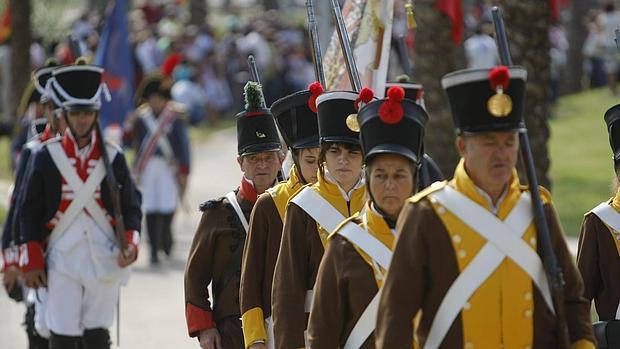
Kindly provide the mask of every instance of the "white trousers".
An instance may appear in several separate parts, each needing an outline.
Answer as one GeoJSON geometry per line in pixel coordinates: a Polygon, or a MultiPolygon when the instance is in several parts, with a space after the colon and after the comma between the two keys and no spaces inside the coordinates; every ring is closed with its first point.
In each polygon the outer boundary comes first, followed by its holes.
{"type": "Polygon", "coordinates": [[[68,336],[82,336],[85,329],[108,328],[112,326],[114,322],[115,311],[119,293],[119,282],[103,282],[95,280],[79,280],[56,271],[50,270],[48,274],[48,297],[45,317],[49,330],[57,334],[68,336]]]}
{"type": "Polygon", "coordinates": [[[142,192],[143,211],[146,213],[172,213],[176,210],[178,195],[178,186],[173,168],[169,165],[163,157],[159,156],[153,155],[148,161],[140,178],[140,188],[142,192]]]}

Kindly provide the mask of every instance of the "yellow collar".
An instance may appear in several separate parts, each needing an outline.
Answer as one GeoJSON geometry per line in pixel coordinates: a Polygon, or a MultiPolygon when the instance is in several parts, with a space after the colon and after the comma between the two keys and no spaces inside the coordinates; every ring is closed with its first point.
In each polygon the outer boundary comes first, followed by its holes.
{"type": "Polygon", "coordinates": [[[298,177],[296,169],[293,164],[289,172],[289,179],[267,190],[267,191],[274,201],[280,217],[283,222],[284,218],[288,201],[293,194],[299,190],[304,184],[298,177]]]}
{"type": "Polygon", "coordinates": [[[619,187],[616,193],[616,194],[611,201],[610,205],[618,212],[620,213],[620,189],[619,187]]]}
{"type": "MultiPolygon", "coordinates": [[[[454,177],[450,184],[457,190],[462,193],[481,206],[492,212],[494,211],[489,200],[480,192],[480,190],[466,172],[464,159],[461,159],[455,170],[454,177]]],[[[508,186],[504,194],[504,198],[499,203],[496,215],[503,220],[511,211],[519,198],[521,194],[519,181],[516,169],[514,169],[508,186]]]]}

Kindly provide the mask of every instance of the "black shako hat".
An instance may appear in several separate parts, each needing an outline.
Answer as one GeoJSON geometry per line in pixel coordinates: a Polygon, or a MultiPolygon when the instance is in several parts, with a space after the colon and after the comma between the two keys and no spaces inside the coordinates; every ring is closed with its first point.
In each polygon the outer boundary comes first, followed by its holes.
{"type": "Polygon", "coordinates": [[[402,155],[416,164],[422,160],[424,129],[429,117],[424,109],[413,100],[405,98],[406,92],[402,87],[394,86],[388,90],[387,98],[371,102],[362,108],[358,115],[358,122],[361,128],[360,139],[365,161],[374,155],[389,153],[402,155]]]}
{"type": "Polygon", "coordinates": [[[619,104],[612,107],[606,111],[604,117],[609,135],[609,140],[612,150],[614,163],[616,168],[620,163],[620,104],[619,104]]]}
{"type": "Polygon", "coordinates": [[[518,130],[522,127],[522,122],[527,74],[526,69],[519,67],[511,67],[500,66],[490,69],[471,69],[461,70],[447,74],[442,78],[441,83],[448,97],[457,134],[468,133],[518,130]]]}
{"type": "Polygon", "coordinates": [[[53,70],[50,84],[54,91],[62,101],[62,107],[67,110],[85,109],[88,110],[99,110],[101,105],[101,94],[103,93],[108,101],[110,98],[109,92],[106,85],[102,81],[104,69],[98,66],[78,63],[73,65],[63,66],[53,70]]]}
{"type": "Polygon", "coordinates": [[[281,145],[276,125],[270,110],[266,108],[262,91],[261,85],[254,82],[249,82],[244,86],[244,91],[246,103],[246,110],[236,115],[236,119],[238,150],[240,156],[269,151],[277,151],[281,149],[281,145]]]}
{"type": "Polygon", "coordinates": [[[419,83],[411,82],[387,82],[385,85],[385,95],[387,96],[388,91],[391,87],[395,87],[397,86],[403,88],[405,94],[405,98],[416,102],[423,99],[424,90],[423,89],[423,85],[419,83]]]}
{"type": "Polygon", "coordinates": [[[142,80],[136,91],[136,98],[138,103],[142,100],[146,100],[153,94],[159,94],[167,99],[171,99],[171,88],[173,83],[172,79],[163,76],[159,74],[152,74],[142,80]]]}
{"type": "Polygon", "coordinates": [[[282,98],[274,102],[270,109],[287,146],[293,149],[314,148],[319,147],[319,137],[316,100],[323,91],[321,85],[317,83],[312,83],[308,90],[300,91],[282,98]]]}
{"type": "Polygon", "coordinates": [[[359,127],[356,121],[358,93],[351,91],[329,91],[321,94],[316,100],[317,108],[318,120],[319,138],[321,143],[328,142],[341,142],[355,144],[359,144],[359,127]]]}

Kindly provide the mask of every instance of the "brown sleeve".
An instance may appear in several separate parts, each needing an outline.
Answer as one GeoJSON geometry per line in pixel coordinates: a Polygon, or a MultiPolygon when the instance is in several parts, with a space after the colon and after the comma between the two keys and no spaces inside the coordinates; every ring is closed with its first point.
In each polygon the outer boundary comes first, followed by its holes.
{"type": "Polygon", "coordinates": [[[590,301],[596,296],[597,290],[600,290],[602,279],[599,267],[599,256],[597,236],[598,234],[596,221],[599,219],[593,214],[588,214],[583,219],[579,241],[579,246],[577,258],[577,264],[582,276],[584,284],[584,297],[590,301]]]}
{"type": "Polygon", "coordinates": [[[262,292],[265,273],[265,267],[267,239],[270,224],[268,215],[269,209],[269,204],[275,207],[269,194],[265,194],[260,196],[255,205],[251,215],[247,237],[245,243],[242,263],[240,289],[240,298],[241,314],[255,307],[263,307],[262,301],[263,297],[262,292]]]}
{"type": "Polygon", "coordinates": [[[274,273],[274,278],[272,288],[272,314],[274,326],[275,347],[281,349],[301,348],[305,346],[304,339],[304,332],[306,328],[306,314],[304,310],[305,295],[308,288],[313,286],[308,284],[310,251],[309,240],[310,234],[317,234],[315,222],[298,206],[292,203],[288,207],[282,234],[282,239],[274,273]]]}
{"type": "Polygon", "coordinates": [[[411,348],[413,341],[413,330],[412,321],[422,304],[425,289],[428,282],[427,278],[428,272],[428,253],[429,247],[424,235],[424,224],[421,218],[422,212],[415,204],[407,203],[402,210],[397,223],[398,236],[390,266],[384,282],[379,307],[375,335],[377,348],[411,348]]]}
{"type": "Polygon", "coordinates": [[[192,337],[197,336],[200,330],[216,327],[212,315],[212,309],[209,300],[210,295],[207,287],[212,280],[212,272],[214,251],[213,251],[216,232],[216,228],[219,223],[219,216],[217,210],[206,209],[203,214],[192,243],[189,254],[184,279],[186,317],[189,335],[192,337]]]}
{"type": "Polygon", "coordinates": [[[567,245],[565,237],[556,212],[552,205],[545,205],[546,211],[553,247],[559,266],[563,273],[565,285],[564,288],[564,310],[570,338],[570,342],[573,343],[581,339],[587,339],[594,343],[594,337],[591,323],[590,312],[590,304],[584,296],[584,288],[581,276],[577,269],[567,245]]]}
{"type": "Polygon", "coordinates": [[[319,268],[318,274],[314,289],[314,293],[308,327],[308,339],[310,348],[339,348],[344,341],[341,336],[346,335],[345,330],[345,320],[344,318],[346,310],[344,307],[346,303],[344,299],[348,294],[346,288],[346,282],[342,274],[345,270],[343,264],[344,260],[342,249],[344,247],[342,238],[335,236],[329,241],[319,268]]]}

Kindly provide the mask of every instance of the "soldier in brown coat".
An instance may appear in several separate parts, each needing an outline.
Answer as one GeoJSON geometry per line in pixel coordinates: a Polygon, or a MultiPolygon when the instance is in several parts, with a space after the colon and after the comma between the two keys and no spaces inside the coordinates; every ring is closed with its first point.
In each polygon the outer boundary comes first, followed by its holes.
{"type": "Polygon", "coordinates": [[[363,207],[365,192],[365,188],[362,176],[362,156],[359,141],[359,128],[357,123],[345,122],[350,115],[356,113],[355,102],[358,97],[357,93],[345,91],[330,91],[322,94],[317,98],[319,131],[321,146],[318,180],[314,185],[305,187],[290,199],[283,227],[281,245],[275,269],[272,290],[272,315],[274,323],[275,348],[285,349],[305,347],[305,333],[312,295],[312,291],[328,234],[336,228],[344,219],[353,215],[363,207]]]}
{"type": "Polygon", "coordinates": [[[415,191],[418,171],[423,158],[422,145],[425,124],[428,118],[423,108],[408,99],[403,100],[405,93],[401,87],[390,87],[387,99],[371,102],[358,113],[358,120],[361,127],[361,141],[366,166],[365,177],[370,200],[366,203],[364,211],[343,223],[329,238],[325,253],[321,262],[315,287],[308,328],[308,340],[310,348],[375,348],[374,332],[380,288],[391,257],[395,233],[396,220],[405,202],[415,191]]]}
{"type": "MultiPolygon", "coordinates": [[[[579,244],[577,263],[583,277],[585,289],[585,297],[590,301],[594,300],[597,314],[600,321],[620,320],[620,188],[614,197],[600,204],[585,215],[582,226],[579,244]]],[[[610,141],[613,153],[614,165],[617,176],[620,178],[620,123],[620,105],[616,105],[608,110],[605,115],[605,120],[608,128],[610,141]]],[[[600,345],[605,342],[605,338],[599,338],[597,330],[597,339],[600,345]]]]}
{"type": "MultiPolygon", "coordinates": [[[[456,144],[461,157],[452,181],[438,183],[411,198],[401,212],[397,225],[398,236],[390,267],[383,285],[375,334],[377,348],[410,348],[413,341],[412,320],[421,310],[421,317],[415,331],[421,348],[554,348],[563,347],[558,341],[558,325],[549,285],[542,263],[529,189],[521,186],[515,169],[519,145],[517,134],[521,124],[527,72],[523,68],[501,66],[492,69],[468,70],[451,73],[441,80],[448,96],[458,136],[456,144]]],[[[571,348],[595,348],[587,301],[583,296],[583,283],[569,252],[548,192],[541,188],[545,213],[547,217],[553,251],[564,274],[564,309],[571,348]]]]}
{"type": "Polygon", "coordinates": [[[273,323],[271,319],[271,289],[275,265],[279,250],[284,217],[288,200],[298,190],[306,184],[316,182],[319,150],[319,139],[315,100],[322,91],[320,84],[314,83],[307,90],[298,92],[274,102],[271,109],[280,131],[287,145],[291,151],[294,164],[290,171],[289,179],[269,189],[258,198],[252,213],[244,251],[240,289],[240,299],[245,347],[255,349],[268,347],[273,348],[273,323]]]}
{"type": "Polygon", "coordinates": [[[189,336],[198,338],[201,349],[244,348],[240,317],[239,288],[242,255],[250,214],[258,195],[273,185],[283,160],[279,138],[274,120],[269,110],[265,109],[259,85],[249,82],[245,89],[246,99],[246,111],[237,115],[238,164],[244,174],[239,188],[218,199],[208,201],[201,205],[203,214],[191,247],[185,273],[185,309],[189,336]],[[211,302],[207,287],[210,283],[212,291],[211,302]]]}

